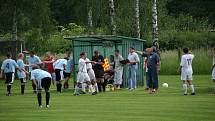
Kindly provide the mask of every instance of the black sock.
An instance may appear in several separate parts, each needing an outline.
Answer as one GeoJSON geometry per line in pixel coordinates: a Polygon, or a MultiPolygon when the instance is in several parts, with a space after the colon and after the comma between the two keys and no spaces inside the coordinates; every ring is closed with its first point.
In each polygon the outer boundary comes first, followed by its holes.
{"type": "Polygon", "coordinates": [[[7,85],[7,91],[10,95],[11,91],[11,85],[7,85]]]}
{"type": "Polygon", "coordinates": [[[39,106],[43,105],[42,104],[42,97],[41,93],[37,93],[37,97],[39,106]]]}
{"type": "Polygon", "coordinates": [[[46,92],[46,105],[49,105],[50,93],[51,92],[46,92]]]}
{"type": "Polygon", "coordinates": [[[62,84],[58,84],[56,85],[57,87],[57,92],[61,92],[62,84]]]}
{"type": "Polygon", "coordinates": [[[21,85],[21,94],[24,94],[25,86],[26,85],[21,85]]]}
{"type": "Polygon", "coordinates": [[[99,92],[103,91],[101,89],[101,83],[99,81],[97,84],[99,92]]]}
{"type": "Polygon", "coordinates": [[[59,92],[61,92],[62,86],[61,82],[59,85],[59,92]]]}
{"type": "Polygon", "coordinates": [[[106,84],[104,82],[100,85],[102,85],[103,91],[104,92],[105,92],[106,86],[106,84]]]}

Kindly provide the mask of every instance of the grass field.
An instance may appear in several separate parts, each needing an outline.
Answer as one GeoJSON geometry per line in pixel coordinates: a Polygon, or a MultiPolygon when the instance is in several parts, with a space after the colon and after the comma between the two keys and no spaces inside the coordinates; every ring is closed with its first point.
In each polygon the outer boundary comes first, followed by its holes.
{"type": "MultiPolygon", "coordinates": [[[[18,82],[17,80],[13,88],[13,95],[9,97],[5,97],[5,87],[3,81],[0,81],[0,121],[215,121],[215,96],[211,92],[214,84],[212,82],[209,75],[202,75],[200,76],[194,76],[194,82],[196,89],[197,96],[182,96],[182,85],[180,80],[179,82],[179,76],[160,76],[160,83],[166,82],[169,84],[169,88],[165,88],[161,87],[158,94],[154,95],[151,95],[144,91],[144,88],[139,88],[135,91],[129,91],[124,89],[116,92],[108,92],[99,94],[95,96],[85,95],[81,95],[76,97],[72,95],[72,90],[63,93],[59,96],[54,90],[54,86],[52,86],[50,108],[48,109],[44,108],[41,110],[37,110],[37,104],[36,95],[32,94],[30,83],[27,84],[27,89],[25,95],[20,95],[19,90],[18,82]]],[[[45,104],[44,94],[43,96],[43,104],[45,104]]]]}

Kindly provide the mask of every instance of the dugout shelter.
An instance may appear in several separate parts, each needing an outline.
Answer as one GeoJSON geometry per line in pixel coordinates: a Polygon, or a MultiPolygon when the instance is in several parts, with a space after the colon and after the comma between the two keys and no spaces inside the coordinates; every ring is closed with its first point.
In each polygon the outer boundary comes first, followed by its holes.
{"type": "MultiPolygon", "coordinates": [[[[86,36],[81,36],[65,37],[64,39],[71,41],[72,48],[71,49],[74,61],[75,66],[74,67],[74,80],[76,80],[76,76],[78,61],[80,56],[79,55],[82,51],[87,52],[87,57],[91,60],[95,50],[97,50],[101,53],[100,54],[104,56],[104,58],[109,58],[110,55],[114,55],[115,50],[118,49],[123,57],[126,59],[127,59],[129,52],[130,47],[134,47],[136,51],[137,50],[144,50],[145,46],[145,40],[140,39],[136,38],[122,36],[110,35],[90,35],[86,36]]],[[[143,59],[144,58],[140,57],[140,63],[138,64],[137,77],[137,86],[143,86],[144,84],[144,64],[143,59]]],[[[123,80],[123,86],[126,87],[127,87],[128,83],[128,78],[127,80],[128,75],[127,66],[124,67],[123,80]]]]}

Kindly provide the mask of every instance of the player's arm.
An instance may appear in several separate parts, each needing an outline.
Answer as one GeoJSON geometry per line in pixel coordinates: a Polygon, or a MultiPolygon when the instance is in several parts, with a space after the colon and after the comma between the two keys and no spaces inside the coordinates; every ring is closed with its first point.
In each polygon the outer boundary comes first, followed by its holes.
{"type": "Polygon", "coordinates": [[[35,86],[36,87],[37,87],[37,83],[35,79],[33,79],[32,82],[35,86]]]}
{"type": "Polygon", "coordinates": [[[135,52],[143,57],[147,57],[148,56],[146,52],[144,51],[137,51],[135,52]]]}
{"type": "Polygon", "coordinates": [[[158,54],[156,54],[156,58],[157,66],[157,70],[160,71],[160,58],[158,54]]]}

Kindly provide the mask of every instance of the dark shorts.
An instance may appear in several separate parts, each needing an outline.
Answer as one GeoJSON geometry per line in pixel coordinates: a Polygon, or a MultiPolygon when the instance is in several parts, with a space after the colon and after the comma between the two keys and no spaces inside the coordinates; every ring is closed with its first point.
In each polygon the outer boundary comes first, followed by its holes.
{"type": "Polygon", "coordinates": [[[49,90],[51,83],[52,79],[49,77],[45,77],[47,78],[43,78],[41,81],[41,87],[45,89],[45,90],[49,90]]]}
{"type": "Polygon", "coordinates": [[[64,78],[70,78],[71,74],[72,73],[63,72],[64,76],[64,78]]]}
{"type": "Polygon", "coordinates": [[[96,69],[94,70],[95,74],[95,77],[98,78],[104,78],[104,70],[102,69],[98,69],[100,70],[96,69]]]}
{"type": "Polygon", "coordinates": [[[60,77],[62,76],[61,73],[62,70],[58,69],[55,69],[56,81],[60,82],[62,78],[60,77]]]}
{"type": "Polygon", "coordinates": [[[14,73],[12,72],[8,72],[10,73],[5,73],[5,75],[6,79],[5,84],[12,84],[14,80],[14,73]]]}
{"type": "Polygon", "coordinates": [[[24,78],[20,78],[20,82],[21,84],[26,83],[26,79],[24,78]]]}

